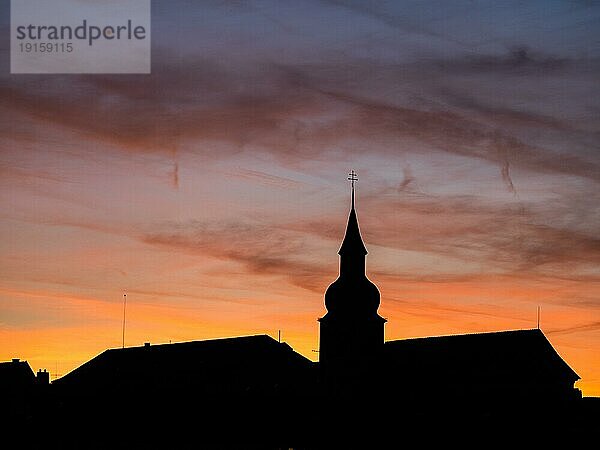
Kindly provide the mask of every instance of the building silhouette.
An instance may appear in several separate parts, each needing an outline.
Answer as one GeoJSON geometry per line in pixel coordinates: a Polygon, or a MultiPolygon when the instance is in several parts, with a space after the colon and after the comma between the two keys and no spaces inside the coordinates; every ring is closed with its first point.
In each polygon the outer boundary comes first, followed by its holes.
{"type": "Polygon", "coordinates": [[[142,397],[151,391],[155,400],[161,395],[172,397],[175,392],[185,392],[185,396],[202,397],[204,402],[214,398],[266,397],[286,390],[297,392],[311,375],[313,363],[295,351],[287,343],[281,343],[266,335],[229,338],[156,345],[147,343],[142,346],[107,350],[53,383],[57,387],[81,399],[87,396],[102,397],[119,392],[142,397]]]}
{"type": "Polygon", "coordinates": [[[598,402],[592,407],[583,407],[580,390],[573,385],[580,378],[559,355],[539,328],[385,341],[384,332],[385,319],[377,313],[380,302],[380,291],[366,276],[366,249],[360,233],[354,198],[355,175],[353,171],[348,179],[352,181],[351,206],[345,234],[340,250],[340,275],[325,292],[326,315],[320,319],[320,359],[318,370],[322,410],[320,418],[329,424],[324,447],[353,446],[358,436],[368,439],[372,446],[387,446],[398,441],[389,434],[375,432],[382,429],[395,430],[405,436],[447,443],[447,436],[461,437],[457,441],[494,437],[499,441],[522,438],[545,442],[549,435],[539,436],[551,429],[558,436],[574,439],[595,419],[600,419],[598,402]]]}
{"type": "MultiPolygon", "coordinates": [[[[526,436],[540,442],[539,430],[551,430],[570,437],[579,436],[600,419],[598,402],[584,402],[574,384],[580,378],[558,354],[540,329],[506,331],[385,341],[384,330],[386,320],[379,315],[380,291],[366,276],[366,248],[361,236],[355,204],[355,172],[351,172],[351,207],[340,251],[339,277],[325,291],[326,314],[319,319],[320,344],[319,363],[310,361],[287,345],[265,335],[260,335],[106,350],[41,391],[32,390],[34,385],[47,385],[48,372],[40,372],[36,378],[28,364],[17,360],[0,364],[0,389],[11,394],[10,410],[2,409],[12,427],[43,430],[49,435],[60,432],[68,423],[69,431],[57,447],[80,448],[99,448],[119,442],[141,448],[216,448],[354,448],[361,439],[370,442],[363,448],[394,446],[405,439],[431,439],[452,436],[502,439],[526,436]]],[[[48,441],[39,441],[40,447],[48,448],[48,441]]]]}
{"type": "Polygon", "coordinates": [[[567,401],[581,397],[581,392],[573,386],[580,378],[557,353],[540,329],[522,330],[398,340],[385,342],[384,327],[386,320],[377,313],[380,302],[380,290],[366,277],[366,247],[361,237],[355,205],[355,188],[356,174],[352,171],[348,179],[352,181],[351,205],[346,232],[340,248],[340,276],[329,287],[325,294],[326,315],[320,319],[320,364],[324,379],[331,389],[356,392],[362,386],[370,388],[374,384],[385,388],[386,396],[397,396],[417,410],[444,401],[457,400],[474,405],[529,404],[536,402],[567,401]],[[416,389],[415,381],[426,389],[416,389]]]}
{"type": "Polygon", "coordinates": [[[443,399],[447,402],[458,399],[482,410],[489,405],[493,407],[516,405],[533,405],[546,402],[566,402],[580,398],[582,394],[573,385],[580,378],[557,353],[540,329],[525,330],[507,331],[399,340],[386,342],[384,355],[386,384],[390,392],[401,390],[401,386],[412,385],[411,376],[405,372],[407,367],[418,369],[420,384],[429,388],[416,390],[404,400],[421,405],[430,405],[443,399]]]}
{"type": "Polygon", "coordinates": [[[332,366],[339,365],[357,358],[367,358],[378,355],[383,348],[385,319],[377,313],[380,303],[380,291],[366,276],[366,259],[367,251],[360,233],[355,206],[354,184],[356,180],[354,170],[349,178],[352,182],[351,205],[345,235],[338,253],[340,257],[339,276],[325,291],[325,306],[328,312],[319,320],[320,328],[320,341],[319,360],[321,364],[332,366]]]}
{"type": "Polygon", "coordinates": [[[0,423],[9,419],[23,420],[35,413],[35,408],[47,400],[46,396],[48,392],[49,382],[49,373],[45,370],[39,370],[36,376],[27,361],[22,361],[18,358],[14,358],[12,361],[0,363],[0,423]]]}

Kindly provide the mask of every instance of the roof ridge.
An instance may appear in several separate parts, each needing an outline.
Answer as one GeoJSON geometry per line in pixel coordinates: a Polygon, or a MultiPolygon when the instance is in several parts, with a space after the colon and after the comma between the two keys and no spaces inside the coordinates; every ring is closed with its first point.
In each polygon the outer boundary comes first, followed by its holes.
{"type": "MultiPolygon", "coordinates": [[[[204,343],[210,343],[226,341],[230,341],[244,339],[265,338],[265,337],[277,342],[273,337],[265,333],[261,334],[234,336],[204,339],[164,343],[150,344],[149,346],[154,348],[158,347],[167,346],[191,344],[204,343]]],[[[106,349],[105,351],[118,351],[131,349],[135,349],[146,348],[146,344],[132,346],[120,348],[118,347],[106,349]]]]}
{"type": "Polygon", "coordinates": [[[485,335],[492,335],[514,333],[520,333],[539,332],[545,336],[541,329],[535,328],[529,329],[518,329],[508,330],[488,331],[484,332],[462,333],[455,333],[439,335],[431,336],[414,337],[391,340],[385,342],[385,344],[389,343],[405,341],[411,340],[432,339],[436,339],[452,337],[480,336],[485,335]]]}

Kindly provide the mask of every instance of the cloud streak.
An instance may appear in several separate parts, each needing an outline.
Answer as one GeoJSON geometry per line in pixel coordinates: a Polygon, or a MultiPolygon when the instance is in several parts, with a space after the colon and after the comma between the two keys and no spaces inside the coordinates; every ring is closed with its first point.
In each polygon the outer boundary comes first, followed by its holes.
{"type": "Polygon", "coordinates": [[[151,232],[141,236],[141,240],[148,244],[173,248],[199,255],[208,256],[241,264],[249,275],[275,275],[288,280],[295,285],[316,292],[322,292],[324,284],[323,280],[330,268],[312,257],[305,236],[295,232],[259,223],[243,222],[195,222],[167,226],[165,231],[151,232]]]}
{"type": "Polygon", "coordinates": [[[554,335],[568,334],[573,333],[592,332],[600,330],[600,321],[593,322],[584,324],[561,328],[553,329],[549,330],[545,333],[551,336],[554,335]]]}
{"type": "MultiPolygon", "coordinates": [[[[68,83],[61,77],[53,78],[36,85],[27,80],[0,84],[0,105],[7,111],[65,127],[120,145],[127,151],[160,152],[175,145],[189,142],[226,143],[226,153],[233,154],[251,148],[260,148],[282,161],[311,157],[331,157],[331,148],[350,141],[368,142],[371,153],[393,157],[395,150],[387,144],[396,141],[409,153],[435,150],[497,164],[508,190],[514,193],[514,184],[509,175],[509,165],[532,172],[575,175],[600,182],[600,160],[590,152],[556,152],[498,126],[504,121],[531,131],[552,129],[558,132],[571,129],[573,124],[563,119],[499,106],[484,105],[482,101],[447,88],[436,88],[418,80],[419,70],[407,66],[412,73],[406,81],[427,92],[428,105],[413,105],[399,98],[381,98],[377,91],[392,88],[395,79],[407,70],[403,65],[374,64],[379,77],[371,80],[373,61],[353,60],[342,61],[334,66],[322,63],[306,67],[264,62],[260,65],[242,67],[212,60],[176,62],[169,65],[167,57],[158,55],[157,68],[151,76],[140,80],[117,76],[79,77],[68,83]],[[361,95],[354,87],[354,81],[343,74],[350,72],[367,75],[367,90],[361,95]],[[91,95],[97,100],[90,103],[83,100],[91,95]]],[[[554,58],[536,59],[523,49],[494,65],[491,58],[474,66],[547,66],[554,58]]],[[[200,152],[203,156],[222,157],[209,150],[210,145],[186,145],[184,151],[200,152]]],[[[13,121],[5,115],[1,125],[6,131],[13,126],[13,121]]],[[[476,77],[479,69],[470,68],[470,76],[476,77]]]]}

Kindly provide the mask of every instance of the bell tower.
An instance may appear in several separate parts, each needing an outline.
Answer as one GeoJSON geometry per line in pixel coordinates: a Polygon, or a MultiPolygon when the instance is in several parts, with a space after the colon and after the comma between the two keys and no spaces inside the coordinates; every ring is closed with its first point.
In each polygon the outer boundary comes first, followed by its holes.
{"type": "Polygon", "coordinates": [[[385,319],[379,316],[380,294],[379,290],[366,276],[366,259],[367,251],[360,233],[355,206],[355,184],[358,180],[356,173],[352,170],[348,178],[351,183],[351,208],[344,238],[338,253],[340,257],[339,276],[327,289],[325,295],[325,304],[327,312],[320,320],[320,338],[319,361],[323,365],[356,361],[374,356],[383,348],[385,319]]]}

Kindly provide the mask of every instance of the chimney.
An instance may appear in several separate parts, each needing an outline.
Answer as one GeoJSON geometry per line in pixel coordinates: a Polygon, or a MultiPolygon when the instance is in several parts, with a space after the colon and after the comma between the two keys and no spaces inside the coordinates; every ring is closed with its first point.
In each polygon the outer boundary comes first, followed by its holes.
{"type": "Polygon", "coordinates": [[[36,380],[36,381],[38,385],[49,385],[50,381],[50,376],[49,371],[48,373],[46,369],[39,369],[37,373],[36,380]]]}
{"type": "Polygon", "coordinates": [[[145,342],[147,343],[144,343],[144,347],[150,347],[150,343],[149,342],[145,342]]]}
{"type": "Polygon", "coordinates": [[[12,361],[14,363],[19,363],[20,361],[20,359],[18,358],[13,358],[12,361]]]}

